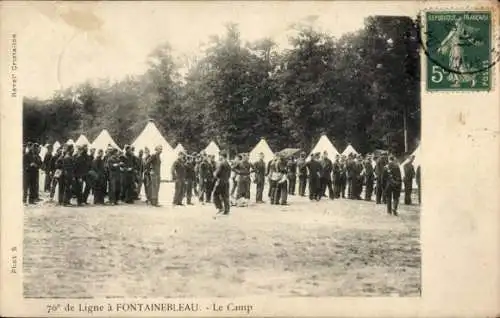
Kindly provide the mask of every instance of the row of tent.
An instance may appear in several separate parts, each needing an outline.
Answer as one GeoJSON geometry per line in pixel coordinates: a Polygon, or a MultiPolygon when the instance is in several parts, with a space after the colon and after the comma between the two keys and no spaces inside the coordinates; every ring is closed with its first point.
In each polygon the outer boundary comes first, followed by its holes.
{"type": "MultiPolygon", "coordinates": [[[[152,151],[156,146],[161,145],[163,149],[161,156],[162,164],[162,179],[169,180],[171,176],[171,167],[180,152],[185,152],[184,147],[180,143],[174,148],[168,143],[154,123],[150,121],[138,137],[131,145],[138,151],[147,147],[152,151]]],[[[110,145],[115,148],[120,149],[107,130],[104,128],[92,143],[82,134],[76,141],[69,139],[65,144],[84,145],[88,145],[92,148],[105,150],[110,145]]],[[[327,151],[331,159],[340,154],[347,156],[351,154],[359,154],[352,145],[348,145],[342,153],[339,153],[333,144],[326,135],[322,135],[310,154],[327,151]]],[[[264,154],[266,163],[271,160],[275,155],[264,138],[262,138],[250,152],[249,157],[250,162],[258,161],[260,152],[264,154]]],[[[218,156],[220,149],[214,141],[211,141],[204,150],[205,154],[218,156]]],[[[52,147],[54,154],[61,145],[57,140],[52,147]]],[[[48,150],[43,146],[39,155],[43,158],[48,150]]]]}

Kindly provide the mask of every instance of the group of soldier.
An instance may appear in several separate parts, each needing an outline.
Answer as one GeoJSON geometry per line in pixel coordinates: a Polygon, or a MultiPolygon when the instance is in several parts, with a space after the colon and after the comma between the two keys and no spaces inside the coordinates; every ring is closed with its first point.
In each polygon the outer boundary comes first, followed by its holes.
{"type": "Polygon", "coordinates": [[[149,149],[140,150],[138,155],[133,154],[135,149],[131,146],[124,146],[124,152],[110,146],[105,150],[88,149],[87,145],[79,146],[67,144],[57,149],[54,154],[51,145],[46,145],[47,151],[42,161],[40,157],[40,146],[35,143],[28,143],[23,154],[23,203],[28,204],[34,204],[41,200],[39,194],[39,171],[43,170],[45,174],[44,191],[49,194],[49,200],[53,201],[57,187],[58,205],[71,206],[75,197],[77,206],[88,205],[89,194],[93,194],[93,203],[97,205],[103,205],[107,195],[109,204],[117,205],[119,201],[126,203],[132,203],[138,199],[142,186],[146,195],[146,202],[154,206],[158,206],[158,193],[160,185],[161,146],[156,147],[151,154],[149,149]]]}
{"type": "MultiPolygon", "coordinates": [[[[332,162],[327,153],[313,153],[308,161],[304,152],[297,156],[278,153],[269,161],[265,162],[264,154],[260,153],[257,161],[250,163],[248,154],[240,154],[230,161],[226,152],[221,150],[218,158],[203,152],[188,154],[181,152],[173,164],[171,172],[174,183],[173,206],[192,205],[194,196],[200,204],[213,202],[219,213],[228,214],[232,206],[245,206],[249,203],[252,180],[255,185],[255,203],[264,203],[264,184],[269,183],[267,197],[272,205],[288,205],[288,196],[297,194],[303,197],[308,196],[309,200],[316,201],[327,198],[332,200],[342,198],[371,201],[374,194],[376,204],[386,203],[388,214],[397,215],[400,194],[404,184],[404,204],[411,204],[412,185],[415,177],[418,185],[418,200],[420,204],[420,166],[415,170],[412,157],[403,165],[403,175],[394,156],[385,154],[375,156],[367,155],[363,159],[362,155],[337,156],[332,162]]],[[[134,147],[126,145],[122,151],[109,146],[105,151],[67,144],[52,153],[51,145],[47,145],[47,152],[42,161],[40,157],[40,145],[27,143],[23,157],[24,179],[23,202],[30,204],[39,202],[39,169],[43,170],[46,176],[43,190],[49,194],[50,202],[54,199],[56,187],[58,188],[58,204],[71,207],[73,197],[79,206],[88,204],[89,194],[93,194],[93,204],[103,205],[107,195],[109,204],[115,205],[119,202],[132,203],[140,199],[140,192],[144,190],[146,203],[158,207],[158,195],[160,186],[161,146],[156,147],[152,154],[148,148],[139,150],[136,156],[134,147]]]]}

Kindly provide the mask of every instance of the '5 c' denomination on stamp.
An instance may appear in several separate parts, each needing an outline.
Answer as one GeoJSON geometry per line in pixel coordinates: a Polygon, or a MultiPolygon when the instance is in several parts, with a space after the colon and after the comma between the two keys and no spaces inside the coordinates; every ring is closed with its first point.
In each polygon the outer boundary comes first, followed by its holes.
{"type": "Polygon", "coordinates": [[[427,90],[432,91],[489,91],[491,87],[491,69],[494,63],[492,56],[492,46],[491,11],[473,11],[445,12],[426,12],[426,32],[425,47],[427,58],[427,90]]]}

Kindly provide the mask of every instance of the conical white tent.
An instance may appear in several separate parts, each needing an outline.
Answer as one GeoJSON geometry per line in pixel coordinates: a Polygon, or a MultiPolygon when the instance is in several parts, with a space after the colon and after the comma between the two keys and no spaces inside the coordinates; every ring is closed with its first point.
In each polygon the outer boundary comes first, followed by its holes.
{"type": "Polygon", "coordinates": [[[161,180],[169,180],[171,175],[170,170],[173,162],[172,157],[173,148],[171,146],[162,135],[161,133],[154,123],[155,122],[149,121],[141,134],[137,138],[132,144],[135,148],[136,152],[147,147],[150,151],[152,155],[156,146],[162,146],[162,154],[160,155],[161,163],[161,180]]]}
{"type": "Polygon", "coordinates": [[[179,152],[184,152],[186,151],[182,144],[181,143],[177,144],[177,145],[174,150],[175,150],[176,154],[181,153],[179,152]]]}
{"type": "Polygon", "coordinates": [[[204,150],[207,155],[213,155],[216,157],[218,157],[220,150],[216,143],[213,141],[212,140],[204,150]]]}
{"type": "Polygon", "coordinates": [[[112,138],[107,130],[108,129],[103,129],[101,132],[91,144],[91,148],[95,148],[96,152],[100,149],[104,150],[105,151],[109,145],[117,149],[121,149],[120,148],[112,138]]]}
{"type": "Polygon", "coordinates": [[[249,155],[249,161],[251,162],[255,162],[259,160],[259,154],[262,152],[264,155],[264,161],[267,163],[273,159],[274,155],[266,140],[263,137],[250,152],[249,155]]]}
{"type": "Polygon", "coordinates": [[[358,155],[359,154],[354,148],[351,144],[349,144],[342,153],[342,155],[347,156],[351,155],[352,154],[358,155]]]}
{"type": "Polygon", "coordinates": [[[319,140],[318,142],[313,149],[310,154],[309,159],[312,154],[319,152],[322,153],[326,151],[327,152],[330,159],[335,158],[339,153],[332,143],[328,138],[326,135],[322,135],[319,140]]]}
{"type": "Polygon", "coordinates": [[[61,145],[57,140],[53,145],[53,153],[54,155],[57,151],[61,146],[61,145]]]}
{"type": "Polygon", "coordinates": [[[79,146],[88,145],[90,145],[90,143],[86,136],[85,137],[82,133],[76,141],[75,144],[79,146]]]}

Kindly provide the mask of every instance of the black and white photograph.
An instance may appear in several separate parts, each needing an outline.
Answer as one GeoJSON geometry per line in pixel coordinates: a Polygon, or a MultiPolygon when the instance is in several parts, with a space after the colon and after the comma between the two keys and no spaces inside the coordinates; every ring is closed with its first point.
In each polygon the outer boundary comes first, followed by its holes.
{"type": "Polygon", "coordinates": [[[24,59],[18,62],[31,77],[17,92],[22,98],[22,142],[16,149],[22,153],[23,253],[23,298],[97,298],[136,297],[163,298],[272,296],[283,297],[421,297],[420,213],[421,209],[421,130],[421,61],[417,15],[387,14],[371,6],[346,14],[348,5],[340,3],[327,10],[314,6],[291,9],[286,2],[252,6],[244,3],[167,2],[131,3],[119,6],[102,6],[95,16],[86,7],[43,6],[34,21],[39,35],[30,39],[37,52],[22,52],[24,59]]]}

